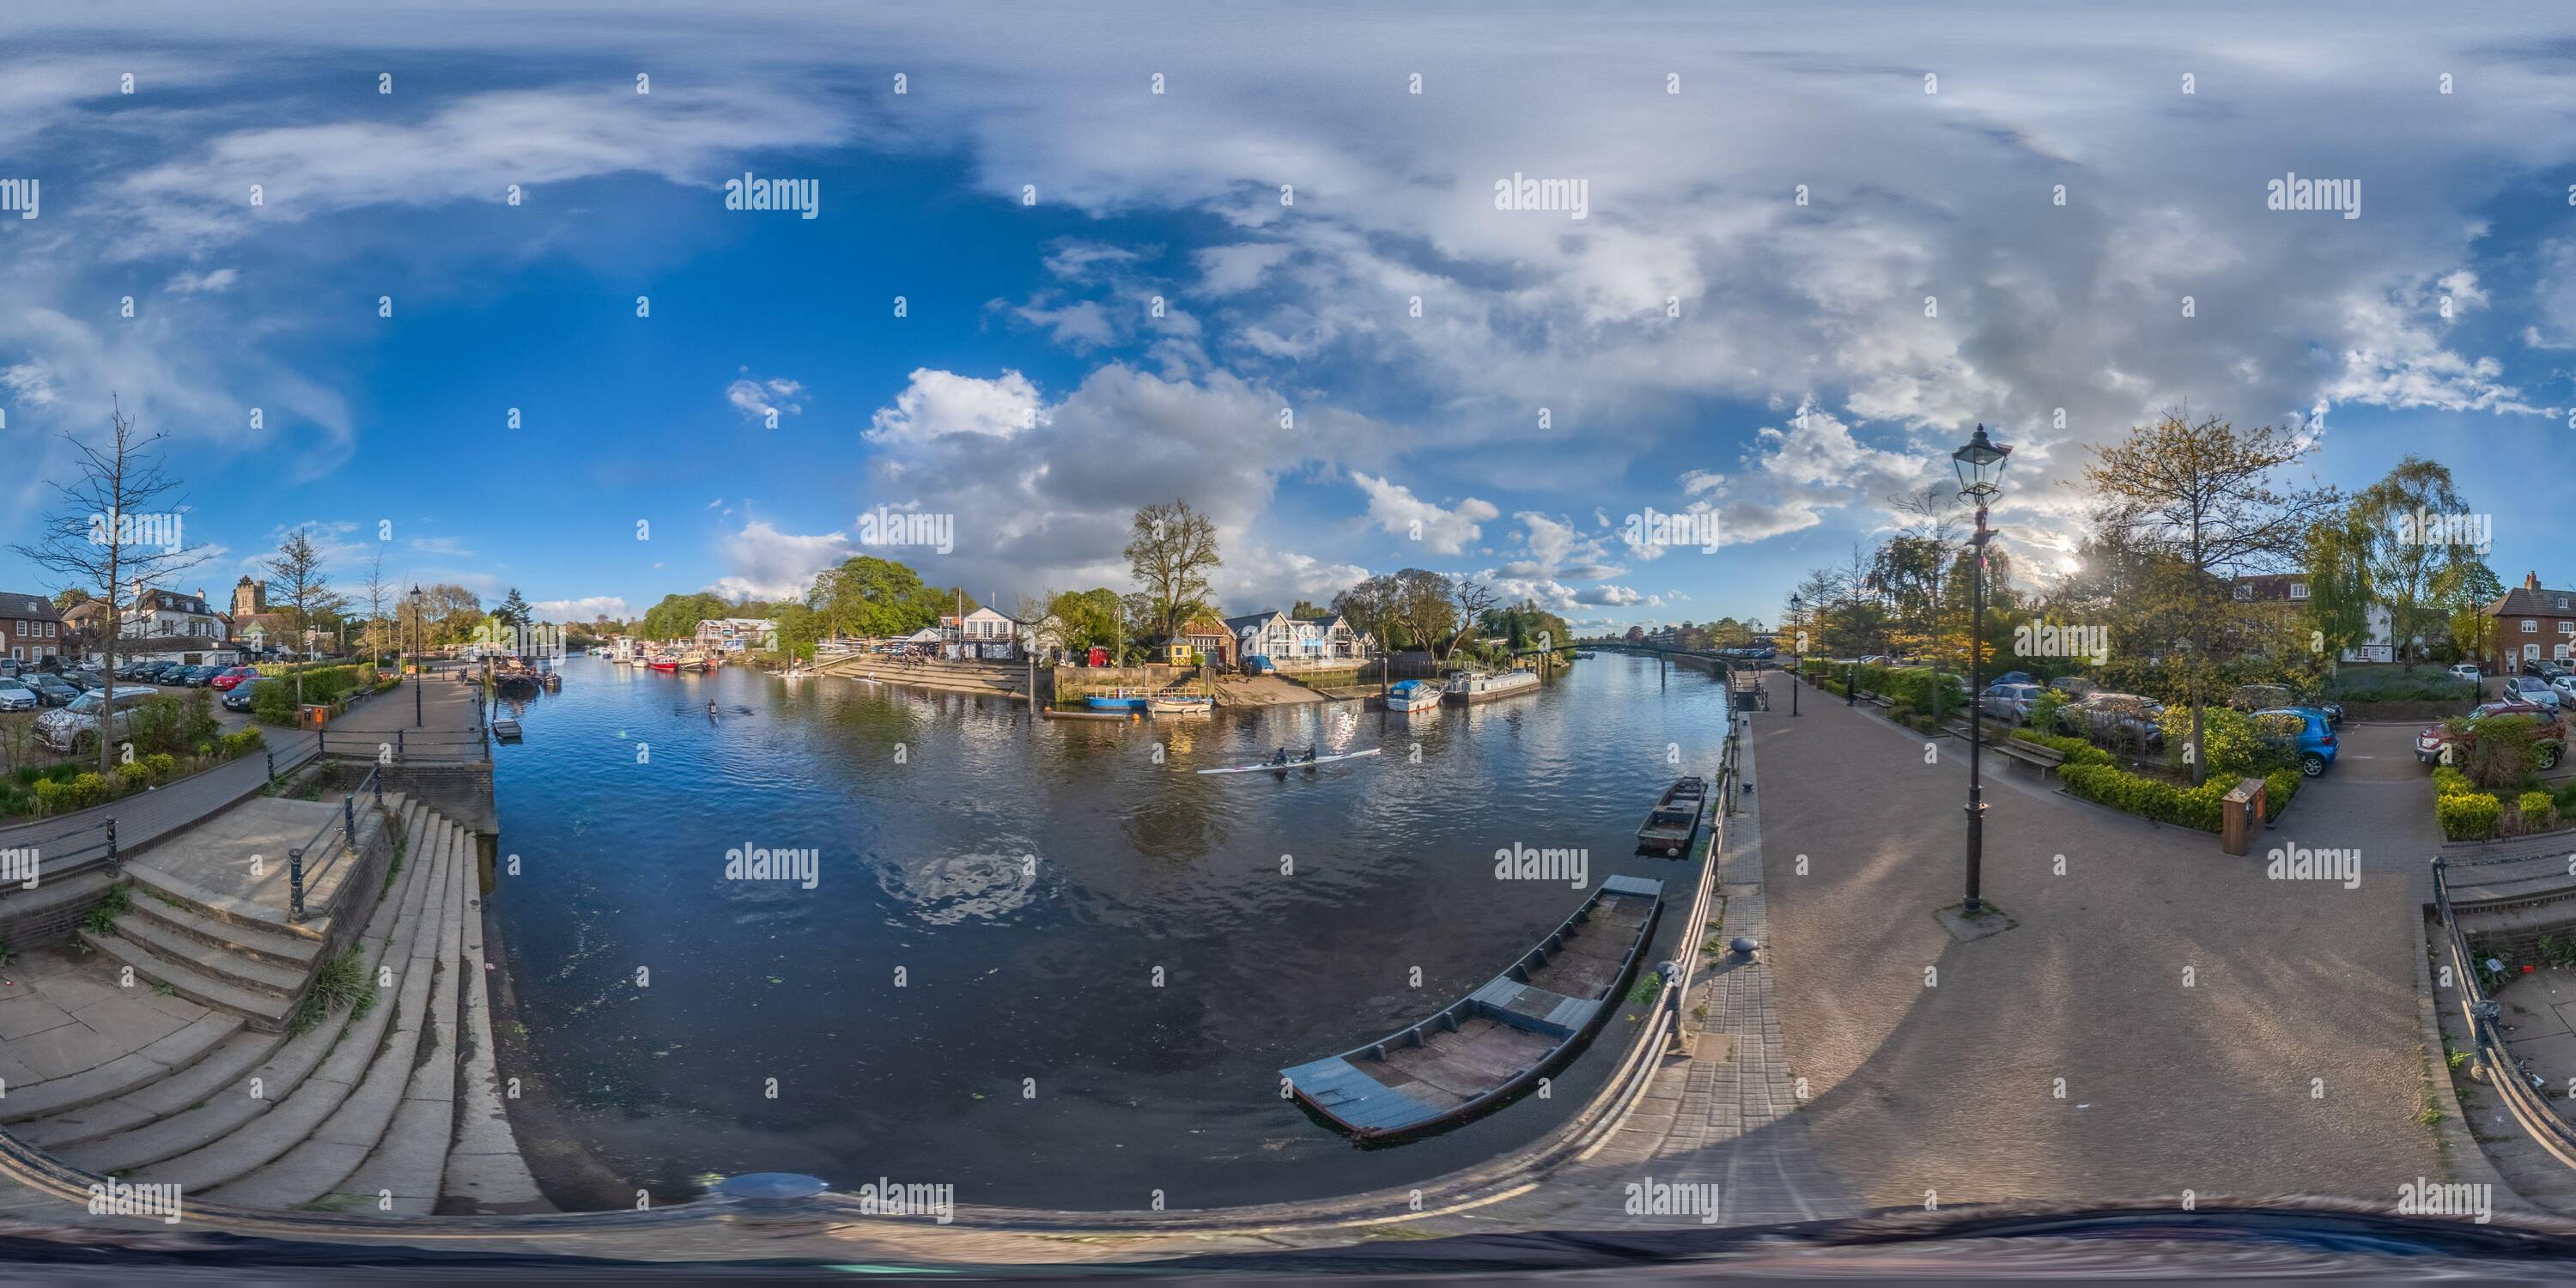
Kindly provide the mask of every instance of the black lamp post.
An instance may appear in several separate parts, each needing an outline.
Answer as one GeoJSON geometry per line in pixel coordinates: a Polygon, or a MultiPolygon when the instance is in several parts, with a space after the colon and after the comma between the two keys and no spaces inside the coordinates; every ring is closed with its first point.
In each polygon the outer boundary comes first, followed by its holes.
{"type": "Polygon", "coordinates": [[[1803,652],[1804,632],[1801,613],[1803,606],[1802,596],[1794,592],[1789,603],[1792,610],[1790,625],[1792,633],[1793,669],[1791,690],[1792,694],[1792,715],[1797,717],[1799,701],[1798,692],[1799,684],[1803,677],[1803,652]]]}
{"type": "Polygon", "coordinates": [[[1981,913],[1980,884],[1983,804],[1981,794],[1981,721],[1983,592],[1982,582],[1989,531],[1987,527],[1988,506],[2000,492],[2000,479],[2012,449],[1993,444],[1980,423],[1970,441],[1952,454],[1960,488],[1959,496],[1976,504],[1976,528],[1972,539],[1971,594],[1972,622],[1968,645],[1971,668],[1969,699],[1971,718],[1971,754],[1968,811],[1966,890],[1963,913],[1972,918],[1981,913]]]}
{"type": "Polygon", "coordinates": [[[426,674],[421,655],[423,618],[423,592],[417,584],[410,592],[414,611],[413,647],[412,651],[414,675],[415,707],[415,728],[421,727],[423,723],[423,703],[421,686],[426,674]]]}

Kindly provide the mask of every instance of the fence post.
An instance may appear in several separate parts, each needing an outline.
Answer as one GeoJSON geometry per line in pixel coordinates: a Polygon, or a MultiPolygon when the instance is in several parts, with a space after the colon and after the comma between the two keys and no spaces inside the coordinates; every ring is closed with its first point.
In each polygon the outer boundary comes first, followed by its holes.
{"type": "Polygon", "coordinates": [[[354,793],[344,794],[344,836],[353,850],[355,846],[355,828],[354,793]]]}
{"type": "Polygon", "coordinates": [[[116,819],[111,815],[106,821],[107,854],[109,866],[112,875],[121,875],[121,861],[118,850],[116,819]]]}
{"type": "Polygon", "coordinates": [[[294,847],[290,852],[291,920],[300,923],[305,919],[303,866],[303,847],[294,847]]]}
{"type": "Polygon", "coordinates": [[[374,797],[377,808],[381,811],[383,804],[383,792],[381,766],[371,773],[370,780],[374,785],[374,797]]]}
{"type": "Polygon", "coordinates": [[[399,762],[405,756],[405,730],[397,729],[397,737],[396,758],[399,762]]]}
{"type": "Polygon", "coordinates": [[[273,787],[276,781],[275,754],[273,748],[265,751],[267,770],[267,781],[273,787]]]}

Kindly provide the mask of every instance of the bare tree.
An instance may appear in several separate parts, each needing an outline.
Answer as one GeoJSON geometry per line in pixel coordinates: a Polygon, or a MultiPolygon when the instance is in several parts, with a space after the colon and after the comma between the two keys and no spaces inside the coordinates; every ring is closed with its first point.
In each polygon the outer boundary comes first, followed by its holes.
{"type": "MultiPolygon", "coordinates": [[[[289,624],[295,629],[299,643],[310,646],[311,623],[319,616],[337,612],[345,599],[330,588],[322,552],[312,543],[308,528],[300,527],[290,530],[280,543],[277,554],[262,562],[272,588],[279,593],[289,624]]],[[[295,669],[296,700],[300,710],[304,695],[304,667],[295,669]]]]}
{"type": "Polygon", "coordinates": [[[109,773],[114,759],[107,734],[113,727],[117,653],[121,635],[118,606],[129,591],[205,561],[212,554],[186,547],[182,540],[183,503],[178,495],[179,481],[165,472],[157,447],[163,434],[140,435],[112,394],[111,431],[95,446],[65,432],[75,454],[69,481],[52,483],[57,495],[56,507],[42,518],[34,544],[13,545],[14,553],[63,582],[94,591],[108,606],[108,618],[101,642],[104,705],[97,745],[100,773],[109,773]]]}
{"type": "Polygon", "coordinates": [[[1457,628],[1441,653],[1443,660],[1453,654],[1465,634],[1476,627],[1482,614],[1498,602],[1491,587],[1465,574],[1450,579],[1451,594],[1458,616],[1457,628]]]}
{"type": "Polygon", "coordinates": [[[1145,505],[1133,515],[1130,540],[1122,552],[1131,564],[1131,573],[1153,599],[1159,630],[1168,638],[1200,606],[1206,604],[1210,591],[1207,573],[1221,565],[1215,527],[1209,519],[1193,510],[1185,500],[1145,505]]]}
{"type": "Polygon", "coordinates": [[[386,599],[399,593],[399,580],[387,580],[383,563],[386,543],[378,541],[365,577],[360,586],[369,607],[369,622],[366,635],[370,651],[370,666],[381,659],[386,646],[378,637],[388,629],[384,616],[386,599]]]}

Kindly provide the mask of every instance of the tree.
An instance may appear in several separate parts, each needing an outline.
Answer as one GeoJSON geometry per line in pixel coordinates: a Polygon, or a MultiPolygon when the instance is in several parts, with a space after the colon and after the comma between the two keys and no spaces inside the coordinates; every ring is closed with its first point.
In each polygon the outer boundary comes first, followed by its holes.
{"type": "MultiPolygon", "coordinates": [[[[122,415],[120,402],[112,400],[110,430],[96,446],[64,433],[74,452],[70,481],[53,483],[57,506],[39,521],[35,543],[11,547],[23,559],[60,580],[94,593],[111,609],[101,642],[104,700],[113,711],[119,635],[114,609],[129,588],[139,588],[206,560],[211,554],[187,547],[179,540],[183,511],[177,480],[165,472],[156,446],[164,435],[137,436],[134,419],[122,415]]],[[[98,739],[99,773],[110,774],[114,755],[104,737],[98,739]]]]}
{"type": "Polygon", "coordinates": [[[1490,587],[1470,577],[1462,576],[1449,580],[1448,587],[1458,625],[1442,652],[1443,659],[1455,651],[1458,643],[1485,612],[1495,604],[1496,597],[1490,587]]]}
{"type": "Polygon", "coordinates": [[[1381,575],[1364,578],[1353,586],[1337,594],[1332,602],[1332,611],[1343,616],[1358,630],[1373,636],[1392,652],[1394,647],[1396,631],[1401,622],[1395,608],[1398,597],[1398,585],[1393,577],[1381,575]]]}
{"type": "Polygon", "coordinates": [[[2214,673],[2213,649],[2250,608],[2235,600],[2231,579],[2296,563],[2320,514],[2336,501],[2331,490],[2282,491],[2271,483],[2275,473],[2305,457],[2313,445],[2268,426],[2242,432],[2213,415],[2195,424],[2170,413],[2152,426],[2135,427],[2121,443],[2093,447],[2083,475],[2097,497],[2096,521],[2130,548],[2156,556],[2139,608],[2145,615],[2164,619],[2188,652],[2181,665],[2192,719],[2189,761],[2195,783],[2206,777],[2203,713],[2214,673]]]}
{"type": "Polygon", "coordinates": [[[493,616],[504,625],[525,631],[533,622],[533,610],[513,586],[508,591],[503,603],[494,609],[493,616]]]}
{"type": "Polygon", "coordinates": [[[818,576],[806,599],[827,634],[887,639],[910,634],[936,623],[943,614],[974,611],[975,601],[949,589],[928,587],[914,570],[902,563],[869,556],[857,556],[818,576]]]}
{"type": "Polygon", "coordinates": [[[2419,660],[2419,646],[2447,617],[2437,589],[2449,579],[2470,575],[2454,566],[2471,562],[2483,564],[2480,551],[2448,519],[2465,516],[2465,507],[2447,467],[2409,454],[2384,477],[2354,497],[2345,539],[2317,553],[2349,555],[2359,566],[2339,575],[2361,582],[2360,590],[2387,610],[2390,637],[2405,670],[2411,671],[2419,660]]]}
{"type": "Polygon", "coordinates": [[[385,605],[388,599],[398,593],[398,581],[387,579],[384,568],[385,543],[380,541],[376,546],[360,589],[368,608],[368,617],[363,634],[369,648],[371,664],[382,657],[389,644],[384,638],[392,626],[385,619],[385,605]]]}
{"type": "MultiPolygon", "coordinates": [[[[277,553],[261,563],[271,589],[280,597],[279,612],[297,634],[298,643],[309,643],[309,633],[320,614],[336,612],[342,598],[330,588],[323,553],[312,543],[308,527],[292,528],[280,542],[277,553]]],[[[299,667],[294,673],[296,701],[300,711],[304,697],[304,669],[299,667]]]]}
{"type": "Polygon", "coordinates": [[[1390,610],[1393,621],[1414,648],[1434,652],[1457,628],[1456,605],[1447,576],[1419,568],[1406,568],[1392,575],[1390,610]]]}
{"type": "Polygon", "coordinates": [[[93,602],[93,597],[87,590],[77,587],[68,587],[54,594],[52,602],[58,612],[66,611],[81,604],[93,602]]]}
{"type": "Polygon", "coordinates": [[[1131,538],[1121,553],[1129,560],[1131,573],[1153,600],[1160,633],[1168,638],[1205,601],[1211,591],[1206,574],[1221,565],[1213,523],[1182,500],[1146,505],[1135,512],[1131,527],[1131,538]]]}

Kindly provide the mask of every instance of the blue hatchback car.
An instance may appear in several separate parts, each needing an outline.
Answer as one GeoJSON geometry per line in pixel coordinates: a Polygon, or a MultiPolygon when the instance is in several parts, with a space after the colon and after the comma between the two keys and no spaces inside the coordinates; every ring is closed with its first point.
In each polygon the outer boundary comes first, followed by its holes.
{"type": "Polygon", "coordinates": [[[2255,712],[2256,721],[2264,721],[2266,717],[2286,717],[2299,719],[2301,726],[2294,739],[2294,750],[2303,774],[2308,777],[2321,776],[2332,766],[2338,754],[2338,739],[2329,715],[2321,709],[2310,707],[2287,707],[2255,712]]]}

